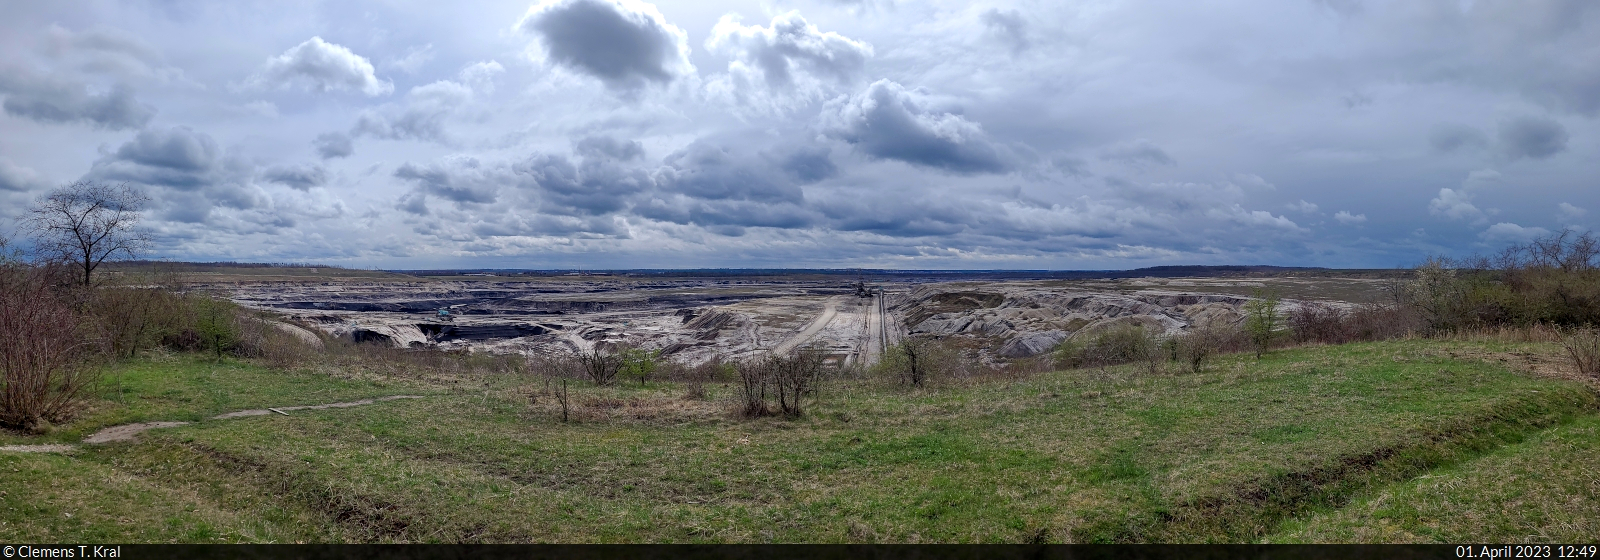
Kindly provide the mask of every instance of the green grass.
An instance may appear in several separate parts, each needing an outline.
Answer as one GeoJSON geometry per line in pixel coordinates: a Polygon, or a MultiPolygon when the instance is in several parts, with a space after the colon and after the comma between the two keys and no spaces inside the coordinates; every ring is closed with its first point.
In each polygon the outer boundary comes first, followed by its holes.
{"type": "Polygon", "coordinates": [[[1296,543],[1323,542],[1424,543],[1494,542],[1591,543],[1600,532],[1600,416],[1590,415],[1474,459],[1406,481],[1366,492],[1344,508],[1320,512],[1288,523],[1267,541],[1296,543]]]}
{"type": "Polygon", "coordinates": [[[109,365],[102,373],[89,408],[70,424],[56,427],[43,436],[25,436],[0,430],[0,444],[75,442],[104,426],[149,421],[198,421],[221,413],[243,409],[334,402],[419,391],[419,387],[411,383],[370,380],[345,379],[315,373],[273,370],[231,358],[218,361],[204,354],[159,355],[109,365]]]}
{"type": "MultiPolygon", "coordinates": [[[[65,486],[114,473],[152,488],[181,490],[179,503],[219,514],[201,520],[223,533],[245,540],[425,542],[932,542],[1123,541],[1252,542],[1276,533],[1282,520],[1338,510],[1353,496],[1455,465],[1470,465],[1554,426],[1592,416],[1595,394],[1583,385],[1516,374],[1497,364],[1450,357],[1450,350],[1504,351],[1478,342],[1399,341],[1274,352],[1263,360],[1228,355],[1201,374],[1150,375],[1136,368],[1056,372],[1021,381],[960,384],[915,391],[869,383],[829,384],[806,418],[743,420],[730,415],[733,387],[714,385],[712,402],[686,400],[672,383],[599,389],[573,383],[574,423],[564,424],[548,396],[530,406],[514,380],[500,380],[489,393],[436,392],[426,399],[202,423],[143,434],[140,442],[86,448],[75,456],[50,458],[95,468],[51,470],[65,486]]],[[[191,399],[226,392],[231,407],[302,403],[407,391],[236,364],[238,379],[255,379],[219,392],[192,373],[191,399]]],[[[49,520],[18,537],[64,529],[49,520]]],[[[36,519],[7,512],[0,522],[19,523],[36,519]]],[[[208,414],[222,397],[204,403],[208,414]]]]}

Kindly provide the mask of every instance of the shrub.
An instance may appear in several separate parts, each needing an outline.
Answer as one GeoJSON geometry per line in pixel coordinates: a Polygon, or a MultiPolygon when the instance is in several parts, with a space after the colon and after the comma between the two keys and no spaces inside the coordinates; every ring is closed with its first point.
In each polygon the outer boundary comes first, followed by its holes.
{"type": "Polygon", "coordinates": [[[181,330],[184,322],[184,308],[187,302],[181,297],[161,288],[139,287],[103,287],[94,291],[88,310],[101,336],[114,355],[131,358],[141,350],[157,346],[167,337],[181,330]]]}
{"type": "Polygon", "coordinates": [[[0,263],[0,426],[27,431],[37,431],[43,422],[60,422],[69,418],[80,409],[87,389],[95,380],[94,370],[86,366],[85,359],[89,345],[82,336],[80,318],[59,290],[64,276],[57,267],[0,263]]]}
{"type": "Polygon", "coordinates": [[[1174,359],[1188,366],[1193,373],[1202,371],[1206,362],[1216,355],[1222,353],[1228,349],[1230,336],[1228,332],[1214,327],[1199,327],[1171,339],[1174,355],[1174,359]]]}
{"type": "Polygon", "coordinates": [[[620,361],[619,374],[626,378],[637,378],[641,386],[645,384],[652,375],[657,371],[659,364],[659,350],[647,350],[639,348],[625,348],[616,356],[620,361]]]}
{"type": "Polygon", "coordinates": [[[1266,351],[1270,349],[1279,334],[1278,330],[1282,321],[1281,315],[1278,309],[1279,303],[1279,297],[1273,292],[1258,292],[1254,298],[1245,305],[1246,318],[1245,325],[1245,330],[1248,334],[1257,358],[1262,357],[1266,351]]]}
{"type": "Polygon", "coordinates": [[[1054,352],[1057,366],[1062,368],[1103,367],[1139,361],[1147,362],[1165,355],[1155,335],[1144,327],[1133,325],[1123,325],[1117,327],[1073,337],[1059,345],[1054,352]]]}
{"type": "Polygon", "coordinates": [[[193,299],[196,320],[194,330],[199,336],[205,347],[213,351],[219,361],[224,352],[234,349],[239,340],[238,309],[237,305],[225,299],[214,297],[198,297],[193,299]]]}
{"type": "Polygon", "coordinates": [[[595,384],[603,386],[612,384],[623,365],[623,360],[617,355],[604,352],[597,346],[586,352],[579,352],[578,359],[584,372],[595,384]]]}
{"type": "Polygon", "coordinates": [[[779,413],[789,417],[799,417],[804,414],[803,397],[814,391],[815,384],[821,379],[825,354],[812,349],[800,348],[785,354],[773,354],[751,358],[737,363],[736,367],[743,389],[743,400],[741,412],[745,417],[759,417],[779,413]],[[776,399],[777,409],[773,409],[768,401],[776,399]]]}
{"type": "Polygon", "coordinates": [[[744,416],[753,418],[770,415],[771,411],[767,404],[767,397],[771,381],[770,362],[762,358],[751,358],[736,363],[735,367],[741,382],[743,400],[741,412],[744,416]]]}
{"type": "Polygon", "coordinates": [[[1592,328],[1585,328],[1567,333],[1562,338],[1562,344],[1574,362],[1578,370],[1582,375],[1600,380],[1600,332],[1592,328]]]}

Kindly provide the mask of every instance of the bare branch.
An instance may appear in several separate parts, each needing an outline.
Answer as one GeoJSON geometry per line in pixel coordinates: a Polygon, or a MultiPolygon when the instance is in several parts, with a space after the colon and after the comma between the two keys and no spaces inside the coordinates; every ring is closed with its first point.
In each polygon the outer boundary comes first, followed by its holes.
{"type": "Polygon", "coordinates": [[[84,285],[91,285],[92,273],[100,264],[115,258],[136,258],[152,244],[149,234],[137,228],[140,213],[149,200],[145,195],[125,184],[112,186],[90,181],[81,181],[51,191],[41,196],[21,218],[21,224],[34,238],[43,258],[75,263],[82,271],[84,285]]]}

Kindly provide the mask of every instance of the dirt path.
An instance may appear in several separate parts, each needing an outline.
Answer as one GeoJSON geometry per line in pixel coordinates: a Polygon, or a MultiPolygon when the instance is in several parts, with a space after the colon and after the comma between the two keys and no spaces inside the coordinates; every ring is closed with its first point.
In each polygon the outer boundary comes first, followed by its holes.
{"type": "MultiPolygon", "coordinates": [[[[220,420],[274,414],[288,415],[290,411],[347,408],[401,399],[419,399],[424,397],[413,395],[397,395],[355,401],[296,406],[243,410],[212,416],[208,420],[220,420]]],[[[139,433],[152,429],[176,427],[190,424],[190,422],[172,421],[127,424],[108,427],[100,430],[86,437],[81,443],[91,445],[122,441],[133,441],[139,433]]],[[[76,445],[64,444],[43,444],[39,445],[20,445],[0,446],[0,452],[14,452],[27,453],[31,452],[58,453],[70,452],[77,449],[76,445]]]]}
{"type": "Polygon", "coordinates": [[[831,297],[827,302],[824,310],[815,320],[799,333],[775,347],[773,352],[777,354],[783,354],[808,341],[824,329],[837,315],[837,300],[831,297]]]}

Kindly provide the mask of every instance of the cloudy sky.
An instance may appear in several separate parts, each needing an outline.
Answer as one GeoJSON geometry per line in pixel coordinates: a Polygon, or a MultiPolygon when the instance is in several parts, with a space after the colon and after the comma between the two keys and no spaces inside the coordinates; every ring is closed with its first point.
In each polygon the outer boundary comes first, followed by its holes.
{"type": "Polygon", "coordinates": [[[1266,264],[1345,267],[1412,265],[1426,255],[1484,252],[1566,227],[1592,229],[1600,214],[1600,2],[1516,0],[1008,1],[829,0],[709,1],[576,0],[463,2],[158,1],[0,2],[0,231],[39,194],[77,179],[136,185],[152,198],[144,224],[156,234],[155,258],[339,264],[358,267],[621,268],[665,267],[1128,268],[1166,264],[1266,264]]]}

